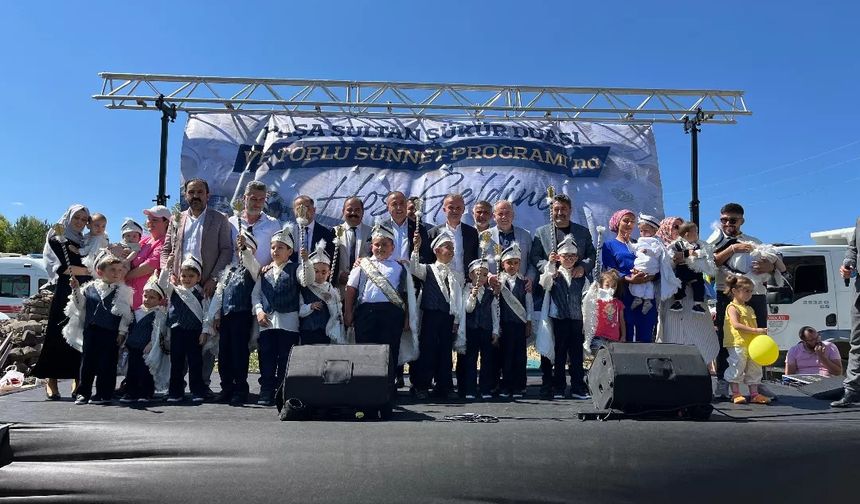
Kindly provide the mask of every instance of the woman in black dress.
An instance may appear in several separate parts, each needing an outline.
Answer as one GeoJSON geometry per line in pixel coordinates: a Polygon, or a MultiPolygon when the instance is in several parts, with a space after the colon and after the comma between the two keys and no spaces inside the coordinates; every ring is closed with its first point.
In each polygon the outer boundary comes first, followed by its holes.
{"type": "Polygon", "coordinates": [[[71,206],[58,222],[64,226],[63,236],[57,236],[53,228],[49,231],[46,239],[45,252],[49,276],[56,281],[54,297],[51,304],[45,338],[40,357],[32,372],[34,376],[46,379],[46,395],[49,400],[61,399],[56,379],[77,379],[80,369],[80,353],[67,344],[62,334],[67,318],[64,311],[71,293],[70,277],[74,274],[82,285],[91,279],[89,270],[83,265],[79,249],[84,245],[83,231],[90,218],[89,210],[82,205],[77,204],[71,206]]]}

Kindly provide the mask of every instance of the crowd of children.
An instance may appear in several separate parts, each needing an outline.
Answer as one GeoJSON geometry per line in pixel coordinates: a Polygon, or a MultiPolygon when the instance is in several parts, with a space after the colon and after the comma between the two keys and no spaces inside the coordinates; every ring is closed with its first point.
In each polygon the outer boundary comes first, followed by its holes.
{"type": "MultiPolygon", "coordinates": [[[[221,273],[213,297],[206,297],[200,285],[202,261],[191,255],[183,257],[176,276],[170,267],[154,273],[143,289],[143,306],[133,311],[130,290],[123,282],[129,259],[140,249],[142,227],[129,218],[123,223],[120,247],[109,246],[103,214],[93,214],[81,254],[96,279],[80,285],[73,275],[63,337],[83,354],[75,404],[100,404],[113,400],[119,348],[125,348],[128,358],[121,403],[147,402],[162,393],[168,403],[185,402],[187,385],[191,402],[198,403],[211,399],[204,381],[202,356],[205,349],[217,350],[221,392],[214,400],[240,407],[249,401],[248,366],[253,347],[259,352],[259,405],[274,406],[276,389],[283,380],[293,345],[367,343],[391,345],[390,372],[392,391],[396,392],[397,367],[409,363],[411,392],[417,400],[519,398],[526,394],[527,343],[535,331],[541,359],[541,399],[588,398],[582,358],[605,345],[624,341],[626,332],[622,294],[626,287],[634,297],[634,308],[646,313],[657,303],[654,284],[627,285],[615,269],[604,271],[592,282],[576,270],[581,260],[576,242],[570,234],[558,243],[538,279],[545,296],[541,311],[535,312],[530,283],[521,273],[522,252],[515,240],[489,261],[485,252],[466,266],[466,277],[453,267],[457,239],[449,230],[437,234],[430,245],[435,262],[421,261],[421,235],[416,229],[411,260],[393,258],[395,231],[386,223],[376,223],[369,238],[370,257],[357,258],[341,290],[331,284],[333,262],[322,239],[309,251],[299,244],[298,254],[291,224],[274,234],[268,244],[258,244],[251,229],[240,229],[236,239],[236,260],[221,273]],[[256,255],[258,247],[268,245],[273,262],[261,268],[256,255]],[[456,386],[451,374],[456,352],[456,386]]],[[[635,248],[634,271],[677,275],[680,284],[670,310],[678,310],[688,284],[692,289],[696,312],[705,312],[703,271],[713,271],[713,254],[700,239],[695,224],[684,224],[677,240],[667,247],[658,239],[643,234],[635,248]],[[684,255],[674,272],[666,269],[672,253],[684,255]]],[[[749,386],[753,403],[766,403],[768,398],[756,392],[762,369],[747,357],[746,349],[752,337],[765,331],[756,328],[745,302],[751,293],[750,280],[740,276],[727,283],[726,294],[732,297],[725,321],[725,345],[729,350],[731,367],[726,373],[736,404],[746,401],[737,388],[741,382],[749,386]]]]}

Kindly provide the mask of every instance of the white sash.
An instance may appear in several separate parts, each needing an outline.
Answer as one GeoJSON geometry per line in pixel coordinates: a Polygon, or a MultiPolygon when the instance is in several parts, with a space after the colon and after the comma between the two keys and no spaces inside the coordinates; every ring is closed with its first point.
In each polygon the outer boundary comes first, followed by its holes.
{"type": "Polygon", "coordinates": [[[360,268],[365,272],[368,277],[383,293],[389,300],[400,308],[405,310],[406,306],[404,302],[393,286],[388,280],[368,258],[362,258],[360,261],[360,268]]]}
{"type": "Polygon", "coordinates": [[[198,319],[202,323],[204,319],[204,307],[192,292],[191,289],[187,289],[181,286],[176,286],[174,290],[180,298],[198,319]]]}
{"type": "Polygon", "coordinates": [[[526,311],[522,304],[514,295],[507,285],[507,277],[506,275],[502,282],[501,294],[504,299],[513,312],[524,322],[528,322],[526,311]]]}

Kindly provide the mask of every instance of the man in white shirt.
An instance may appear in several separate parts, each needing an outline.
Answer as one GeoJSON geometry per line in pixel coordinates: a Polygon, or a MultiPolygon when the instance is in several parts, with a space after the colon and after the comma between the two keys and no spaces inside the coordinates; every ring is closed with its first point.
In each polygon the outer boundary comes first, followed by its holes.
{"type": "MultiPolygon", "coordinates": [[[[723,293],[727,276],[736,273],[729,270],[727,263],[735,254],[749,254],[753,249],[752,242],[760,245],[761,241],[754,237],[742,233],[741,226],[745,223],[743,206],[736,203],[728,203],[720,209],[720,229],[715,231],[708,239],[708,243],[715,248],[714,259],[718,268],[716,282],[717,293],[716,320],[717,337],[721,348],[716,360],[716,368],[718,383],[714,396],[728,398],[728,383],[722,378],[728,366],[728,352],[723,346],[723,329],[726,310],[732,299],[723,293]]],[[[767,315],[766,286],[754,279],[754,292],[748,304],[755,311],[757,327],[767,328],[767,315]]],[[[784,267],[780,261],[776,264],[763,261],[751,263],[751,271],[755,274],[770,273],[777,269],[784,272],[784,267]]],[[[758,391],[769,397],[773,395],[766,389],[758,391]]]]}
{"type": "MultiPolygon", "coordinates": [[[[244,193],[244,209],[239,216],[233,215],[228,219],[232,227],[231,234],[233,246],[235,246],[239,230],[239,219],[241,219],[242,228],[249,230],[259,244],[268,244],[274,234],[281,230],[281,222],[263,212],[267,198],[267,186],[261,181],[251,181],[246,185],[244,193]]],[[[255,257],[261,267],[268,265],[272,260],[271,254],[267,246],[259,246],[255,253],[255,257]]],[[[239,255],[234,250],[233,263],[237,260],[239,255]]]]}
{"type": "Polygon", "coordinates": [[[408,218],[407,207],[407,197],[401,191],[392,191],[386,197],[386,204],[390,218],[382,223],[391,228],[394,236],[393,244],[394,249],[391,257],[396,260],[409,260],[413,249],[413,241],[415,230],[418,229],[420,239],[419,256],[422,263],[432,263],[435,259],[430,248],[430,239],[428,238],[426,225],[408,218]]]}

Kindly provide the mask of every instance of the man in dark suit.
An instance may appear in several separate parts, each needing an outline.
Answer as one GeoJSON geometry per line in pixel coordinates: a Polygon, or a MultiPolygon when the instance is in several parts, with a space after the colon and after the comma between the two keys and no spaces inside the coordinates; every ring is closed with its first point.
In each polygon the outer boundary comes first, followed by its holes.
{"type": "Polygon", "coordinates": [[[446,216],[446,222],[431,229],[428,233],[430,241],[447,229],[455,237],[454,258],[451,264],[451,269],[458,272],[461,276],[461,281],[467,277],[467,269],[470,262],[480,257],[478,231],[473,227],[460,221],[465,211],[465,204],[463,196],[459,194],[448,194],[443,201],[442,209],[446,216]]]}
{"type": "Polygon", "coordinates": [[[315,205],[314,201],[310,196],[304,195],[298,195],[293,202],[293,211],[298,220],[300,213],[300,207],[304,207],[305,217],[307,224],[302,231],[297,221],[293,226],[293,234],[296,244],[291,260],[294,262],[298,262],[298,253],[301,247],[306,248],[310,254],[318,241],[322,239],[326,241],[326,252],[332,257],[334,250],[334,235],[332,230],[320,224],[315,222],[315,205]],[[304,236],[304,243],[299,242],[301,236],[304,236]]]}
{"type": "Polygon", "coordinates": [[[561,194],[554,196],[552,204],[552,214],[555,225],[555,241],[552,236],[552,223],[540,227],[535,231],[529,257],[529,262],[536,270],[537,275],[543,272],[548,260],[549,253],[553,251],[553,242],[557,244],[561,242],[566,235],[570,234],[579,252],[580,259],[573,271],[573,278],[580,278],[586,275],[590,276],[594,266],[597,252],[592,242],[591,232],[584,226],[574,223],[570,220],[572,207],[572,201],[565,195],[561,194]]]}
{"type": "MultiPolygon", "coordinates": [[[[852,328],[849,341],[850,345],[849,356],[844,383],[844,392],[842,398],[831,403],[831,407],[853,407],[860,406],[860,276],[854,276],[853,303],[851,310],[851,321],[852,328]]],[[[852,272],[856,272],[858,255],[858,237],[860,237],[860,219],[858,219],[852,236],[849,243],[843,263],[840,267],[840,272],[846,282],[850,281],[852,272]]]]}
{"type": "Polygon", "coordinates": [[[386,197],[386,204],[389,215],[389,219],[383,222],[391,226],[395,236],[394,245],[394,251],[391,257],[396,260],[404,259],[408,260],[414,248],[413,241],[416,228],[418,229],[420,240],[419,258],[422,263],[431,263],[435,261],[435,257],[430,249],[430,240],[427,233],[427,226],[423,223],[419,223],[407,217],[407,198],[401,191],[392,191],[386,197]]]}

